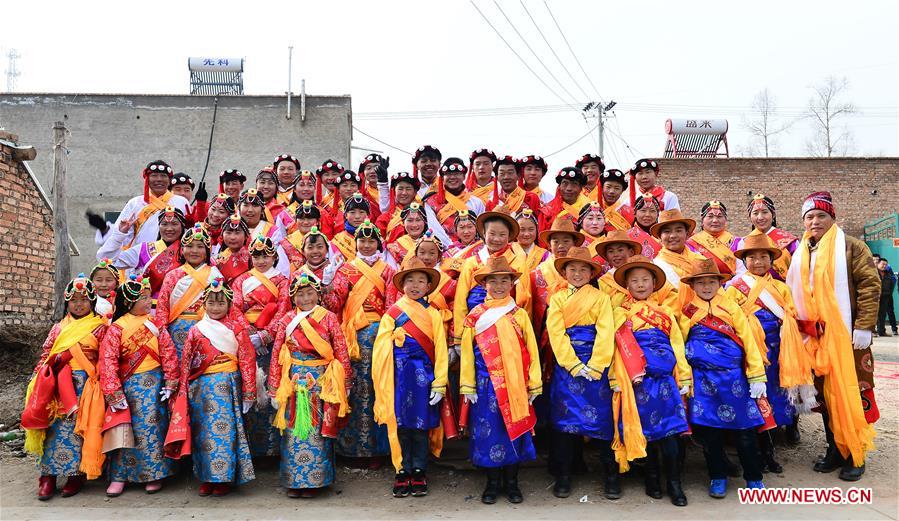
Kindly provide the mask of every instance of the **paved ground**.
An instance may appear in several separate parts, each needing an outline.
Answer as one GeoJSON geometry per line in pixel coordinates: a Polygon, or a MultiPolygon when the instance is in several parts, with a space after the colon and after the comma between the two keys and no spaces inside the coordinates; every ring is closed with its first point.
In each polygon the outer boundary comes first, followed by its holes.
{"type": "MultiPolygon", "coordinates": [[[[393,499],[390,495],[391,473],[339,469],[337,485],[315,500],[290,500],[277,484],[277,469],[258,469],[256,480],[226,498],[201,498],[196,495],[197,483],[185,474],[167,482],[164,491],[151,496],[136,488],[115,499],[105,498],[103,483],[90,483],[80,495],[65,499],[58,496],[46,503],[35,500],[37,478],[32,459],[17,457],[7,448],[0,456],[0,519],[294,519],[298,518],[363,519],[429,518],[452,519],[766,519],[897,519],[899,445],[899,339],[879,338],[875,344],[877,395],[882,416],[878,423],[877,450],[869,456],[866,475],[856,486],[872,487],[873,504],[865,506],[832,505],[810,506],[740,506],[734,488],[743,480],[732,480],[729,496],[721,501],[709,498],[706,493],[707,481],[700,451],[693,447],[689,452],[684,487],[690,503],[686,508],[674,508],[666,499],[654,500],[644,495],[639,470],[624,479],[624,498],[613,502],[602,497],[596,476],[580,476],[571,497],[563,500],[551,496],[552,478],[539,465],[521,471],[526,502],[516,506],[501,501],[490,507],[479,502],[484,477],[477,471],[434,468],[431,474],[431,494],[425,498],[393,499]]],[[[786,471],[781,475],[765,475],[767,487],[839,487],[845,490],[851,485],[838,480],[836,473],[824,475],[812,472],[811,463],[824,447],[820,416],[810,416],[801,420],[802,442],[798,447],[778,447],[778,456],[786,471]]],[[[595,464],[595,455],[588,454],[588,463],[595,464]]]]}

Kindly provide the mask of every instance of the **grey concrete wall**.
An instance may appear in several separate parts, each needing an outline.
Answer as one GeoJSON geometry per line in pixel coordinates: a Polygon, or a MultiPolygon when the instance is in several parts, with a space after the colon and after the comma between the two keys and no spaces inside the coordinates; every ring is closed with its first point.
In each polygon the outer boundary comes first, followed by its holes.
{"type": "MultiPolygon", "coordinates": [[[[176,95],[56,94],[18,94],[0,94],[0,127],[18,134],[20,143],[34,145],[39,155],[30,165],[47,192],[52,186],[52,126],[55,121],[64,121],[71,132],[69,139],[68,181],[70,234],[81,250],[81,256],[73,258],[73,271],[87,270],[96,261],[93,234],[84,217],[87,208],[98,212],[119,211],[128,199],[142,193],[141,169],[151,160],[161,159],[198,180],[204,169],[213,113],[213,97],[176,95]]],[[[292,118],[286,120],[286,98],[282,96],[223,96],[219,98],[214,137],[207,175],[210,195],[216,193],[218,171],[237,167],[252,180],[257,172],[281,152],[297,155],[304,167],[313,170],[329,157],[346,164],[350,157],[352,119],[351,98],[347,96],[306,96],[306,121],[300,120],[300,98],[292,99],[292,118]]]]}

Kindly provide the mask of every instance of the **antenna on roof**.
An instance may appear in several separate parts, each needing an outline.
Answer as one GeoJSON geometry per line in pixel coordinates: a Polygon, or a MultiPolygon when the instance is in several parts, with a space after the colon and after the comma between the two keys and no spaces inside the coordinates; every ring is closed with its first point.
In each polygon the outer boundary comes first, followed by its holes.
{"type": "Polygon", "coordinates": [[[18,53],[16,49],[10,49],[7,54],[8,64],[6,72],[7,82],[6,92],[12,92],[15,90],[16,80],[21,74],[16,67],[16,60],[22,56],[18,53]]]}

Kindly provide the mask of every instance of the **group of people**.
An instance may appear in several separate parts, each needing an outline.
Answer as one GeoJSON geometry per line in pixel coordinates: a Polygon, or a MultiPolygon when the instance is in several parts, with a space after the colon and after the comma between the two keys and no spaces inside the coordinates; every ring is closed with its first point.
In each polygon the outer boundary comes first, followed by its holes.
{"type": "Polygon", "coordinates": [[[757,194],[745,210],[752,231],[741,238],[730,233],[727,206],[715,200],[703,205],[697,222],[681,213],[677,196],[661,186],[658,162],[643,158],[626,172],[606,168],[601,158],[588,153],[555,175],[555,194],[539,188],[548,166],[540,156],[499,156],[485,149],[444,160],[437,147],[417,148],[410,172],[388,173],[389,159],[372,153],[353,171],[330,159],[312,173],[286,153],[258,172],[253,187],[238,169],[220,172],[219,193],[211,199],[191,178],[156,160],[143,169],[144,193],[128,202],[115,224],[96,217],[99,264],[66,287],[67,315],[50,332],[31,381],[22,418],[27,450],[39,455],[39,500],[55,495],[57,477],[67,477],[62,496],[78,494],[85,480],[107,476],[109,497],[121,495],[127,483],[140,483],[151,494],[188,461],[204,495],[221,496],[254,478],[254,458],[277,457],[287,497],[312,497],[335,481],[335,456],[354,466],[376,469],[389,459],[395,470],[394,497],[427,495],[430,456],[439,457],[444,442],[467,443],[471,462],[487,474],[482,502],[523,501],[518,479],[519,464],[536,458],[535,440],[544,439],[556,497],[568,497],[587,442],[599,449],[606,498],[621,498],[620,476],[637,459],[644,468],[646,495],[686,506],[681,480],[686,435],[703,446],[711,497],[726,497],[728,476],[740,467],[747,488],[763,488],[763,472],[783,472],[775,457],[772,431],[783,426],[796,442],[798,414],[821,412],[828,446],[813,468],[853,482],[862,476],[878,415],[873,392],[872,334],[881,284],[868,247],[839,228],[830,193],[814,192],[801,207],[805,232],[800,239],[778,227],[773,199],[757,194]],[[727,459],[725,439],[736,445],[741,467],[727,459]]]}

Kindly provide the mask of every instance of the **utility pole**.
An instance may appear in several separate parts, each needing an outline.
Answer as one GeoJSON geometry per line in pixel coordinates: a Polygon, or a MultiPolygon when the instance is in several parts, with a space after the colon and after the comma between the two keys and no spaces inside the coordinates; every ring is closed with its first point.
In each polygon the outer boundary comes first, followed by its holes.
{"type": "Polygon", "coordinates": [[[583,109],[585,119],[589,117],[592,118],[597,118],[597,152],[600,157],[603,157],[604,147],[604,136],[605,124],[604,122],[607,117],[607,113],[618,103],[612,100],[604,106],[601,102],[594,102],[590,101],[583,109]]]}
{"type": "Polygon", "coordinates": [[[58,121],[53,125],[54,139],[54,145],[53,149],[54,157],[54,206],[53,204],[55,250],[56,256],[54,290],[55,302],[53,318],[56,321],[61,320],[65,312],[64,290],[71,277],[71,263],[69,253],[67,217],[66,190],[67,138],[68,131],[63,122],[58,121]]]}
{"type": "Polygon", "coordinates": [[[16,60],[22,56],[18,54],[16,49],[10,49],[7,54],[8,64],[6,72],[7,82],[6,92],[10,93],[15,90],[16,82],[16,78],[21,75],[16,66],[16,60]]]}

